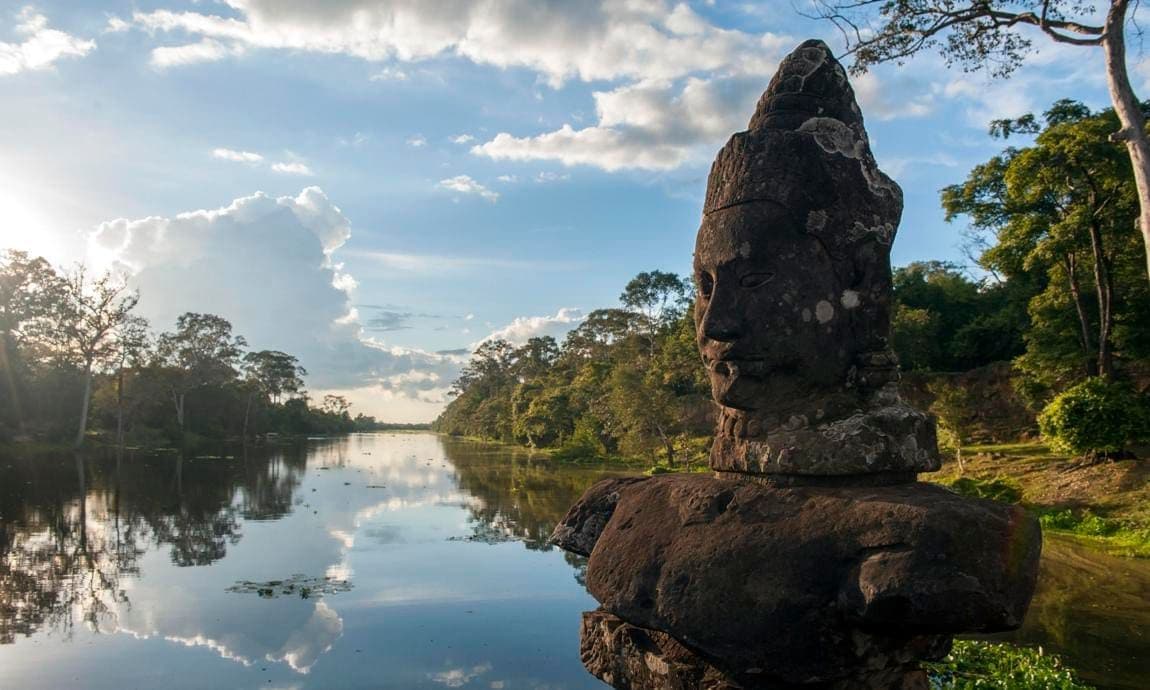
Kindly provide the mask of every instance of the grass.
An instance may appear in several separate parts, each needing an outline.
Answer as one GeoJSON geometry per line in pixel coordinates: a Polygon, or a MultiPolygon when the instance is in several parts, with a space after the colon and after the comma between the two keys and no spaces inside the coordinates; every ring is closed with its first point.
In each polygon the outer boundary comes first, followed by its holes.
{"type": "Polygon", "coordinates": [[[1039,516],[1045,532],[1072,536],[1086,544],[1115,555],[1150,558],[1150,462],[1131,460],[1085,464],[1054,452],[1044,445],[1034,442],[968,446],[963,449],[967,459],[965,472],[960,472],[955,462],[946,462],[940,472],[921,476],[926,480],[945,485],[960,494],[1022,505],[1039,516]]]}
{"type": "Polygon", "coordinates": [[[1041,648],[1024,647],[986,642],[958,640],[945,660],[924,665],[929,673],[931,690],[1038,690],[1091,690],[1092,686],[1080,682],[1073,671],[1065,666],[1058,657],[1044,652],[1041,648]]]}

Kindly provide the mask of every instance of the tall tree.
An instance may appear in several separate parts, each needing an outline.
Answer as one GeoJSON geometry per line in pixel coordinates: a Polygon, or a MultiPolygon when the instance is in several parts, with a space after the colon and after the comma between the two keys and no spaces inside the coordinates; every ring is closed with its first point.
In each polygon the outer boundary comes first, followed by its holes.
{"type": "Polygon", "coordinates": [[[283,394],[297,394],[304,388],[303,378],[307,373],[296,357],[279,351],[263,350],[245,354],[241,365],[247,391],[242,436],[247,437],[251,407],[256,395],[266,396],[272,404],[278,404],[283,394]]]}
{"type": "Polygon", "coordinates": [[[122,276],[110,271],[91,279],[85,266],[81,264],[75,267],[63,278],[63,298],[60,302],[54,338],[59,356],[77,365],[82,375],[83,389],[79,419],[74,445],[79,448],[83,443],[88,423],[93,377],[98,368],[113,361],[117,350],[117,332],[129,318],[139,299],[138,294],[129,291],[126,282],[122,276]]]}
{"type": "MultiPolygon", "coordinates": [[[[1115,276],[1129,273],[1127,265],[1141,263],[1139,243],[1133,222],[1139,211],[1130,161],[1108,137],[1118,119],[1112,110],[1095,113],[1073,101],[1058,101],[1045,115],[1042,123],[1032,116],[995,123],[994,132],[1003,137],[1018,130],[1037,135],[1031,146],[1009,149],[973,170],[964,183],[943,189],[942,198],[948,219],[966,214],[975,228],[994,237],[979,262],[1010,279],[1024,274],[1044,274],[1046,290],[1031,301],[1030,309],[1033,326],[1028,336],[1028,357],[1045,347],[1051,354],[1058,350],[1041,341],[1065,330],[1053,327],[1052,310],[1077,321],[1076,338],[1083,374],[1109,376],[1113,370],[1117,323],[1129,318],[1124,315],[1146,291],[1145,281],[1119,281],[1115,276]]],[[[1055,364],[1048,356],[1036,367],[1050,369],[1055,364]]]]}
{"type": "Polygon", "coordinates": [[[11,417],[22,433],[24,425],[23,395],[19,384],[20,374],[30,353],[35,359],[37,345],[52,329],[52,315],[57,313],[62,294],[60,277],[46,260],[15,250],[5,250],[0,256],[0,366],[7,405],[0,405],[0,414],[11,417]]]}
{"type": "Polygon", "coordinates": [[[168,389],[174,407],[179,428],[185,431],[188,417],[186,406],[187,393],[197,388],[210,385],[221,385],[236,379],[236,369],[242,350],[247,345],[243,337],[232,335],[232,324],[218,315],[187,312],[178,317],[175,331],[160,336],[157,348],[159,362],[166,370],[169,378],[168,389]]]}
{"type": "Polygon", "coordinates": [[[1139,207],[1139,226],[1142,234],[1146,273],[1144,278],[1150,282],[1150,141],[1146,129],[1146,117],[1129,79],[1126,51],[1126,26],[1139,2],[1128,0],[1111,0],[1102,3],[1091,0],[815,0],[817,16],[832,21],[840,30],[854,59],[852,71],[860,74],[873,65],[890,61],[899,63],[925,49],[936,49],[949,65],[958,64],[967,70],[988,67],[995,76],[1006,77],[1019,67],[1034,45],[1031,36],[1024,30],[1038,31],[1054,42],[1076,46],[1100,48],[1104,54],[1109,92],[1117,121],[1109,138],[1124,145],[1132,166],[1139,207]]]}
{"type": "Polygon", "coordinates": [[[150,354],[150,342],[151,338],[147,320],[138,316],[128,316],[114,331],[115,346],[116,408],[116,446],[123,446],[124,438],[127,395],[126,390],[126,374],[129,369],[140,370],[146,363],[150,354]]]}

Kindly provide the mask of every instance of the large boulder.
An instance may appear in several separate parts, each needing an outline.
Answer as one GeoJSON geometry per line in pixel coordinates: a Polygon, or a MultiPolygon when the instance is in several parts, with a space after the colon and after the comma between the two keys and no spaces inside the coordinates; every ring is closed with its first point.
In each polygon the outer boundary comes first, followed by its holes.
{"type": "Polygon", "coordinates": [[[598,507],[577,503],[555,533],[580,535],[581,547],[593,541],[587,573],[587,587],[606,611],[635,626],[665,633],[739,682],[823,683],[914,666],[918,660],[944,656],[953,633],[1006,631],[1020,625],[1035,584],[1041,542],[1038,522],[1021,508],[961,497],[937,486],[918,483],[866,487],[789,486],[703,475],[670,475],[587,492],[598,507]],[[596,516],[592,530],[582,516],[596,516]]]}

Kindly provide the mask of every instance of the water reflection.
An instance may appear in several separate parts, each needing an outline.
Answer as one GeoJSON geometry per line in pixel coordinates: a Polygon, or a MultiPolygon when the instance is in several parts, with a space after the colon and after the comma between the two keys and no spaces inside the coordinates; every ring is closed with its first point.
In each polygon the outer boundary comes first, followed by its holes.
{"type": "MultiPolygon", "coordinates": [[[[545,544],[555,523],[589,484],[614,472],[558,466],[528,454],[420,434],[381,434],[263,449],[211,449],[196,455],[94,454],[86,456],[42,454],[0,455],[0,687],[280,687],[285,688],[602,687],[582,669],[578,656],[579,613],[595,606],[581,585],[585,562],[545,544]]],[[[1148,573],[1135,570],[1107,580],[1099,570],[1088,575],[1050,548],[1044,587],[1022,638],[1072,652],[1095,681],[1111,679],[1120,688],[1147,660],[1145,633],[1148,573]],[[1104,610],[1087,592],[1099,591],[1112,610],[1104,610]]]]}

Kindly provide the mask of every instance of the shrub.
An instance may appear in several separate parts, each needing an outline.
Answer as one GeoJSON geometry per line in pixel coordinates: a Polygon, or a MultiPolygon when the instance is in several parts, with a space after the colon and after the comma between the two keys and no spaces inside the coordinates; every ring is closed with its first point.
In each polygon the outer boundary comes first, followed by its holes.
{"type": "Polygon", "coordinates": [[[1017,690],[1090,690],[1091,686],[1084,684],[1077,680],[1073,671],[1065,666],[1057,656],[1047,654],[1040,648],[1016,647],[1012,645],[960,640],[955,642],[951,653],[940,662],[926,664],[932,690],[974,690],[978,689],[1017,690]]]}
{"type": "Polygon", "coordinates": [[[1128,385],[1095,376],[1077,384],[1055,397],[1039,416],[1039,424],[1042,435],[1054,450],[1078,455],[1109,456],[1122,453],[1128,445],[1146,439],[1150,425],[1150,406],[1144,396],[1137,395],[1128,385]]]}

